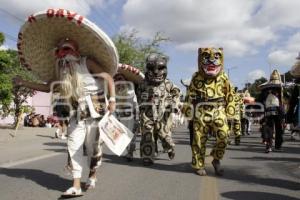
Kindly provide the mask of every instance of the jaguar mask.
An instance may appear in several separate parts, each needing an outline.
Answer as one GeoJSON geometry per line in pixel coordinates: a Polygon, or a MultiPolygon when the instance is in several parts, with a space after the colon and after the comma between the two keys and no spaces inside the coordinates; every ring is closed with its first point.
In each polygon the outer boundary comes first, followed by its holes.
{"type": "Polygon", "coordinates": [[[163,82],[166,79],[167,75],[167,64],[168,58],[165,56],[161,54],[156,53],[152,53],[147,57],[146,62],[145,76],[147,80],[148,81],[153,84],[159,84],[163,82]]]}
{"type": "Polygon", "coordinates": [[[224,62],[223,61],[223,48],[199,48],[198,51],[198,67],[200,72],[202,72],[205,77],[210,78],[214,78],[219,75],[219,74],[223,69],[224,62]]]}

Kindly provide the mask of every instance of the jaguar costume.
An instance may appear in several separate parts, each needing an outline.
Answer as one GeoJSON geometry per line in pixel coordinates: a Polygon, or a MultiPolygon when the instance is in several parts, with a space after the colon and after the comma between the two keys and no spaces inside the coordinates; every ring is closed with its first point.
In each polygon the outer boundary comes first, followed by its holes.
{"type": "Polygon", "coordinates": [[[194,135],[192,145],[192,166],[199,175],[206,175],[205,166],[205,161],[206,143],[208,139],[208,134],[213,133],[216,137],[216,143],[211,152],[214,159],[212,163],[217,175],[222,175],[223,171],[220,166],[220,160],[223,158],[227,144],[228,136],[228,127],[227,118],[233,118],[235,113],[234,92],[227,76],[223,70],[223,48],[199,48],[198,53],[198,71],[193,76],[188,91],[187,98],[187,102],[184,107],[184,111],[187,117],[193,120],[193,129],[194,135]]]}
{"type": "Polygon", "coordinates": [[[144,165],[149,165],[153,164],[155,155],[158,151],[156,140],[161,140],[164,151],[168,153],[169,158],[173,159],[175,155],[174,147],[175,145],[172,139],[171,134],[172,123],[169,119],[171,114],[174,110],[178,110],[177,107],[179,103],[180,95],[180,90],[171,81],[167,79],[167,57],[161,54],[153,53],[148,56],[146,60],[145,79],[143,83],[139,85],[139,88],[137,92],[138,100],[140,107],[140,120],[142,135],[140,146],[141,157],[143,160],[144,165]]]}
{"type": "MultiPolygon", "coordinates": [[[[237,90],[237,88],[235,88],[234,100],[235,106],[235,114],[233,118],[234,119],[229,120],[229,125],[230,133],[233,133],[235,140],[235,144],[238,145],[240,144],[241,132],[241,119],[244,107],[243,100],[242,96],[241,95],[237,90]]],[[[230,145],[230,142],[229,143],[230,145]]]]}

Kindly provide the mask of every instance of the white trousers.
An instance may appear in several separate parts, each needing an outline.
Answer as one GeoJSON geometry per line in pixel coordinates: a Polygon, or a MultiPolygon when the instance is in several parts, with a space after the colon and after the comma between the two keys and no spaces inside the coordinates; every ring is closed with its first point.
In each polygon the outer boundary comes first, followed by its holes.
{"type": "Polygon", "coordinates": [[[81,178],[83,167],[86,163],[89,165],[90,170],[95,169],[101,165],[102,155],[102,142],[99,137],[100,136],[98,126],[98,120],[93,119],[89,119],[76,122],[76,118],[70,118],[70,125],[68,129],[68,141],[67,139],[68,152],[71,160],[72,168],[72,174],[73,178],[81,178]],[[86,148],[87,157],[88,158],[84,157],[83,150],[84,144],[86,148]]]}

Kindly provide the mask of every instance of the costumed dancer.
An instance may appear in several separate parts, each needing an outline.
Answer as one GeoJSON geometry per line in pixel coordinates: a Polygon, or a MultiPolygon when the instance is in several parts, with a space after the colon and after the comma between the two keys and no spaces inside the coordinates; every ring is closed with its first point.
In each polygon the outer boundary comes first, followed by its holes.
{"type": "Polygon", "coordinates": [[[127,127],[134,135],[130,143],[127,148],[127,152],[126,157],[128,161],[133,161],[133,154],[136,149],[136,135],[139,129],[139,109],[136,96],[135,89],[135,84],[138,84],[144,81],[145,75],[138,69],[132,66],[124,64],[119,64],[118,73],[114,76],[116,91],[116,98],[117,102],[116,109],[116,113],[117,119],[127,127]]]}
{"type": "Polygon", "coordinates": [[[250,122],[249,118],[250,116],[247,111],[247,105],[251,104],[255,102],[255,98],[251,97],[251,96],[248,90],[245,91],[245,92],[240,95],[242,95],[243,103],[243,108],[241,112],[241,125],[242,135],[246,135],[245,134],[249,135],[250,126],[250,122]]]}
{"type": "MultiPolygon", "coordinates": [[[[192,146],[193,136],[193,120],[188,120],[188,126],[190,138],[189,137],[190,141],[189,139],[190,142],[190,146],[192,146]]],[[[187,101],[188,96],[187,96],[189,93],[188,89],[190,84],[190,81],[185,81],[181,79],[181,84],[186,87],[186,93],[185,97],[184,102],[188,102],[187,101]]]]}
{"type": "Polygon", "coordinates": [[[223,52],[223,48],[198,48],[198,71],[193,76],[188,91],[187,104],[185,104],[184,111],[187,117],[193,119],[193,127],[194,133],[192,147],[192,166],[200,176],[206,175],[205,164],[206,142],[207,142],[209,133],[216,135],[216,143],[211,152],[211,156],[214,158],[212,164],[217,175],[223,175],[223,170],[219,161],[223,158],[227,144],[229,127],[228,129],[227,117],[233,118],[235,113],[234,92],[229,80],[224,71],[223,52]]]}
{"type": "Polygon", "coordinates": [[[90,171],[88,179],[86,183],[86,189],[95,187],[96,179],[96,169],[100,166],[102,158],[102,142],[99,138],[98,122],[107,110],[114,113],[115,107],[115,93],[114,84],[112,76],[117,72],[118,58],[116,49],[110,38],[100,29],[94,24],[82,16],[74,12],[62,9],[48,9],[48,10],[31,15],[21,29],[18,38],[18,48],[21,64],[34,72],[39,76],[43,83],[35,83],[23,80],[17,76],[14,80],[16,85],[27,87],[37,90],[47,92],[59,91],[60,99],[64,100],[63,104],[70,108],[70,117],[68,130],[67,146],[72,166],[73,185],[62,194],[62,197],[82,196],[82,192],[80,182],[84,167],[83,146],[85,144],[88,157],[87,161],[90,171]],[[106,103],[106,93],[109,97],[108,106],[106,103]]]}
{"type": "Polygon", "coordinates": [[[158,138],[161,140],[164,151],[168,153],[169,158],[173,159],[175,155],[175,151],[174,149],[175,145],[171,136],[172,123],[170,123],[169,118],[172,112],[178,110],[178,105],[180,101],[180,90],[167,78],[167,64],[168,58],[162,54],[152,53],[146,58],[145,75],[145,79],[143,83],[139,85],[138,91],[138,99],[140,107],[140,120],[142,135],[140,146],[141,157],[144,165],[150,165],[154,163],[155,152],[156,154],[158,152],[156,142],[158,138]]]}
{"type": "MultiPolygon", "coordinates": [[[[239,145],[240,144],[241,136],[241,115],[243,112],[244,107],[243,102],[243,100],[241,94],[236,90],[239,88],[235,87],[234,90],[235,91],[234,96],[235,109],[235,113],[234,118],[228,121],[229,125],[230,134],[229,135],[231,134],[231,130],[233,132],[235,140],[235,145],[239,145]]],[[[230,139],[228,140],[229,144],[230,144],[230,139]]]]}
{"type": "Polygon", "coordinates": [[[262,137],[266,146],[266,154],[273,150],[272,149],[273,134],[275,131],[275,151],[282,151],[281,147],[283,142],[283,133],[284,113],[282,101],[282,84],[280,75],[278,71],[274,70],[270,76],[270,80],[268,82],[264,83],[259,86],[261,90],[261,95],[260,99],[263,103],[265,107],[265,116],[262,129],[262,137]]]}

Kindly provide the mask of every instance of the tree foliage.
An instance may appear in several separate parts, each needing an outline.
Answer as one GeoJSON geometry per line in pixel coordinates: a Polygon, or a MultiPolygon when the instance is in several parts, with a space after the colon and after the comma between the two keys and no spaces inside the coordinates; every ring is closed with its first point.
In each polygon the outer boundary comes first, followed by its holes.
{"type": "Polygon", "coordinates": [[[266,78],[262,77],[260,78],[255,80],[254,83],[247,83],[246,85],[248,90],[252,97],[255,97],[253,98],[258,99],[260,95],[260,92],[259,85],[268,81],[266,78]]]}
{"type": "Polygon", "coordinates": [[[158,32],[152,39],[147,41],[143,40],[137,36],[138,31],[134,30],[130,32],[123,32],[114,37],[113,40],[118,51],[120,63],[128,64],[136,67],[143,71],[146,56],[150,53],[156,52],[158,53],[162,53],[161,47],[161,43],[169,41],[169,38],[163,36],[162,34],[158,32]]]}
{"type": "MultiPolygon", "coordinates": [[[[0,104],[1,110],[0,114],[2,118],[10,114],[14,114],[16,120],[20,113],[24,103],[26,103],[26,99],[34,94],[33,90],[22,87],[13,87],[12,80],[14,76],[20,76],[24,79],[29,80],[37,80],[32,73],[21,66],[18,57],[17,51],[13,50],[0,50],[0,83],[1,81],[0,88],[0,104]],[[11,107],[13,101],[15,107],[11,107]]],[[[0,45],[1,43],[1,38],[5,38],[1,32],[0,34],[0,45]]]]}

